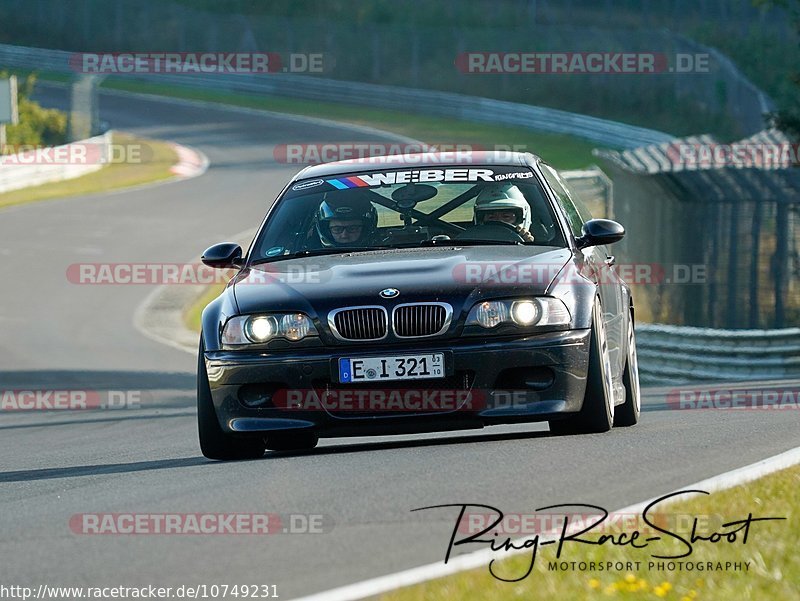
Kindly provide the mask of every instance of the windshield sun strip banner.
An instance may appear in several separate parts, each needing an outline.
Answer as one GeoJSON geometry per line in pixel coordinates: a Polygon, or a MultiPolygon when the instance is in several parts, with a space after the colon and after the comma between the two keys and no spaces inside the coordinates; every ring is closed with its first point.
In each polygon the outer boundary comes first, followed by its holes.
{"type": "Polygon", "coordinates": [[[375,187],[411,183],[425,183],[448,182],[456,183],[473,182],[491,182],[512,179],[527,179],[533,177],[533,172],[529,170],[496,173],[494,169],[482,168],[449,168],[443,169],[431,168],[400,171],[377,172],[326,179],[324,181],[339,190],[361,187],[375,187]]]}

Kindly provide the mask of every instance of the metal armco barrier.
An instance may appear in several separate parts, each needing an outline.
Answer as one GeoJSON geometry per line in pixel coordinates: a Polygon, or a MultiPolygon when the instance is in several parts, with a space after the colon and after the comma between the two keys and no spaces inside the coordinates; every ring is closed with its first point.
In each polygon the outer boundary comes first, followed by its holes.
{"type": "MultiPolygon", "coordinates": [[[[589,116],[553,109],[452,93],[320,78],[293,74],[277,74],[264,75],[236,74],[154,74],[116,75],[110,77],[136,79],[166,84],[258,94],[282,96],[437,115],[477,122],[500,124],[545,132],[571,135],[613,148],[630,148],[669,141],[674,137],[666,133],[589,116]]],[[[62,51],[0,44],[0,67],[7,66],[77,75],[68,62],[73,53],[62,51]]]]}
{"type": "Polygon", "coordinates": [[[739,381],[778,378],[800,378],[800,328],[791,328],[771,330],[731,330],[661,325],[636,324],[637,348],[640,361],[640,378],[643,384],[665,385],[697,381],[739,381]]]}

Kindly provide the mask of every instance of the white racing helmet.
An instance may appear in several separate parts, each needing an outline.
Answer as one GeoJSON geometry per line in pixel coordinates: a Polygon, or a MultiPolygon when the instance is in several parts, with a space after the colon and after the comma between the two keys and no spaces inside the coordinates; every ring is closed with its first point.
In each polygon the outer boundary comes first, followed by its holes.
{"type": "Polygon", "coordinates": [[[531,224],[531,208],[525,197],[516,185],[507,183],[495,183],[486,185],[477,196],[474,207],[474,224],[483,224],[487,213],[498,211],[506,211],[513,210],[516,215],[515,225],[519,225],[525,230],[530,230],[531,224]]]}

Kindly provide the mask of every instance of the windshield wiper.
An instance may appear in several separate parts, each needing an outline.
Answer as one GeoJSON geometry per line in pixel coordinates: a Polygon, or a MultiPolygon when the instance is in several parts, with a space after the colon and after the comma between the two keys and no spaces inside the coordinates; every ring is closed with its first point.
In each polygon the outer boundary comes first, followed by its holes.
{"type": "Polygon", "coordinates": [[[456,239],[431,239],[422,241],[419,246],[429,247],[444,246],[472,246],[505,245],[524,245],[523,241],[499,240],[477,239],[466,239],[462,240],[456,239]]]}
{"type": "Polygon", "coordinates": [[[318,249],[308,249],[285,255],[280,255],[251,262],[251,266],[283,260],[308,257],[329,255],[344,254],[377,250],[385,250],[391,248],[387,246],[364,246],[362,247],[333,247],[318,249]]]}
{"type": "Polygon", "coordinates": [[[251,261],[251,265],[257,265],[285,260],[317,256],[332,255],[387,250],[394,250],[427,247],[472,246],[513,245],[526,245],[520,241],[474,239],[457,240],[451,239],[447,240],[424,240],[418,243],[391,245],[355,247],[335,247],[303,250],[294,253],[251,261]]]}

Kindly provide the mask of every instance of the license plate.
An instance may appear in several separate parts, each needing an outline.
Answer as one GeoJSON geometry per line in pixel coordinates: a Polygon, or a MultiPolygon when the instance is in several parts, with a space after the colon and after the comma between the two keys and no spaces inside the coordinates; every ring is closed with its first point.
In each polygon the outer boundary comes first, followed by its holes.
{"type": "Polygon", "coordinates": [[[373,381],[408,380],[430,378],[441,378],[445,377],[444,353],[438,353],[381,357],[339,358],[339,379],[341,383],[373,381]]]}

